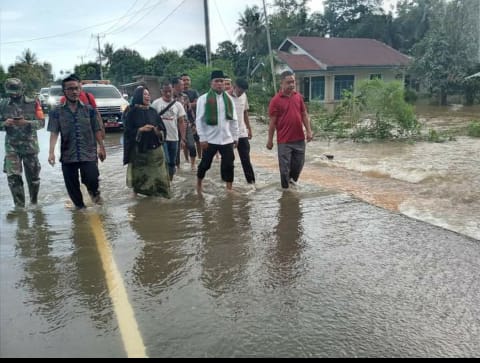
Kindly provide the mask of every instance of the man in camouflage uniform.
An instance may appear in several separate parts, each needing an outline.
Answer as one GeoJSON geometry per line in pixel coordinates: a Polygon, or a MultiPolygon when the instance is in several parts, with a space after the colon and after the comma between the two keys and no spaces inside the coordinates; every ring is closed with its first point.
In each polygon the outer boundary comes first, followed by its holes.
{"type": "Polygon", "coordinates": [[[40,177],[39,177],[41,166],[38,158],[39,148],[37,134],[37,130],[43,128],[45,123],[41,106],[38,100],[31,99],[24,96],[24,87],[20,79],[14,78],[8,78],[5,82],[4,86],[9,99],[5,99],[0,102],[0,131],[6,131],[5,142],[5,148],[4,171],[7,175],[8,183],[16,207],[25,207],[25,195],[22,177],[22,162],[25,173],[31,203],[36,205],[40,184],[40,177]]]}

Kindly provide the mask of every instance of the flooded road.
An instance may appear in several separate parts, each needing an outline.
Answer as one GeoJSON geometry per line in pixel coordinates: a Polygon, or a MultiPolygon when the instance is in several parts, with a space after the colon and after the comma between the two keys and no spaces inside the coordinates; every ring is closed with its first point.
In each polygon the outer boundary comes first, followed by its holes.
{"type": "Polygon", "coordinates": [[[100,166],[103,205],[80,213],[71,209],[58,162],[53,169],[47,164],[48,132],[40,130],[42,179],[38,207],[14,214],[5,174],[0,175],[0,357],[355,357],[472,357],[480,355],[480,278],[479,177],[480,140],[463,137],[452,143],[383,144],[335,143],[320,139],[308,145],[308,159],[297,190],[281,192],[275,152],[264,149],[266,125],[255,124],[252,156],[257,177],[258,191],[248,189],[237,157],[234,193],[225,193],[219,174],[219,162],[215,161],[205,180],[205,192],[201,198],[195,193],[195,175],[185,163],[173,182],[174,199],[134,198],[125,185],[125,169],[121,164],[121,133],[107,134],[107,161],[100,166]],[[326,153],[334,155],[333,161],[323,157],[326,153]]]}

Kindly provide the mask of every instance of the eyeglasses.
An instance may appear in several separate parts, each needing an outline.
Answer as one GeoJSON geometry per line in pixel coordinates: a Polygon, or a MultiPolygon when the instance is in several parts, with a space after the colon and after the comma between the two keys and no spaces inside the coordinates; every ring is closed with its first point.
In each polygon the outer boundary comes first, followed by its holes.
{"type": "Polygon", "coordinates": [[[69,87],[64,89],[66,90],[64,91],[75,92],[73,91],[78,91],[81,89],[78,87],[69,87]]]}

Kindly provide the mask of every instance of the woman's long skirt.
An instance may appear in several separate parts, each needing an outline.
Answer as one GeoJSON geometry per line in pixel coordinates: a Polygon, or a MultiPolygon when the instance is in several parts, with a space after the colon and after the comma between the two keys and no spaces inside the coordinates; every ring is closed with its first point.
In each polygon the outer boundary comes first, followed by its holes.
{"type": "Polygon", "coordinates": [[[135,193],[151,196],[161,196],[167,198],[171,197],[170,183],[163,147],[155,148],[157,149],[148,150],[144,153],[141,153],[137,150],[133,150],[127,170],[127,186],[132,187],[135,193]]]}

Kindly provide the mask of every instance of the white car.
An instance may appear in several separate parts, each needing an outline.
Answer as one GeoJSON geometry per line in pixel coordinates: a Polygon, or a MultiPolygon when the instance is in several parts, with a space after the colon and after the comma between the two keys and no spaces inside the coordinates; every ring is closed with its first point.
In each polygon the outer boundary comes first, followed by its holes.
{"type": "Polygon", "coordinates": [[[128,101],[124,98],[120,92],[115,86],[111,84],[87,83],[82,86],[83,91],[90,93],[94,96],[97,107],[97,109],[102,117],[104,123],[105,129],[119,129],[123,128],[122,115],[128,105],[128,101]]]}
{"type": "Polygon", "coordinates": [[[47,101],[48,109],[51,110],[60,104],[60,100],[62,96],[64,96],[63,90],[61,85],[51,85],[49,89],[48,97],[47,101]]]}
{"type": "Polygon", "coordinates": [[[41,88],[38,94],[38,98],[44,111],[48,110],[48,103],[49,91],[49,87],[43,87],[45,88],[41,88]]]}

